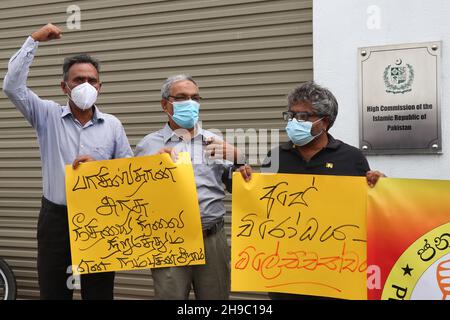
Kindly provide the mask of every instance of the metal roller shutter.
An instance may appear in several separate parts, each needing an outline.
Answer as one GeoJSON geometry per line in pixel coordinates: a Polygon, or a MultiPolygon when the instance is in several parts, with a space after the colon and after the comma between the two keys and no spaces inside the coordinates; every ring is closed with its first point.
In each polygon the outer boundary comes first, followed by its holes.
{"type": "MultiPolygon", "coordinates": [[[[177,73],[189,73],[200,83],[201,95],[206,99],[202,104],[201,118],[205,128],[226,129],[282,129],[281,113],[285,105],[285,95],[295,84],[312,79],[312,0],[130,0],[126,1],[112,0],[67,1],[63,0],[2,0],[0,4],[0,73],[2,82],[7,69],[8,60],[19,48],[29,34],[47,22],[52,22],[63,28],[63,39],[41,44],[31,69],[28,85],[43,98],[66,103],[59,87],[62,61],[66,56],[86,51],[102,60],[101,78],[103,85],[98,104],[104,112],[113,113],[121,119],[133,147],[145,134],[159,129],[166,119],[159,105],[161,84],[167,76],[177,73]],[[77,4],[81,10],[81,30],[70,30],[66,28],[67,6],[77,4]]],[[[36,227],[41,195],[41,169],[37,140],[33,130],[2,92],[0,98],[0,253],[12,266],[17,277],[20,298],[34,299],[39,297],[36,267],[36,227]]],[[[117,275],[115,291],[117,299],[152,298],[153,294],[150,271],[140,272],[123,272],[117,275]]],[[[266,298],[264,293],[233,293],[232,298],[239,299],[266,298]]],[[[230,212],[228,212],[226,229],[230,232],[230,212]]],[[[227,209],[231,210],[231,196],[227,195],[227,209]]]]}

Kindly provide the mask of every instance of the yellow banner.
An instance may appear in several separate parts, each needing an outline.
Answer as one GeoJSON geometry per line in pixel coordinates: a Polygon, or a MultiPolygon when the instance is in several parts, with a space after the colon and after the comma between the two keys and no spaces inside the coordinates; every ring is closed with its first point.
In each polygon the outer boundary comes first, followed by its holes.
{"type": "Polygon", "coordinates": [[[367,267],[366,256],[366,201],[367,185],[365,177],[342,177],[318,175],[274,174],[253,174],[250,182],[246,183],[238,172],[233,175],[232,223],[232,291],[259,291],[292,293],[350,299],[367,299],[366,274],[367,267]]]}
{"type": "Polygon", "coordinates": [[[193,170],[188,153],[180,153],[178,162],[174,163],[168,154],[83,163],[74,171],[71,166],[66,166],[66,188],[71,249],[73,270],[74,274],[83,274],[100,272],[204,264],[205,260],[200,216],[193,170]]]}

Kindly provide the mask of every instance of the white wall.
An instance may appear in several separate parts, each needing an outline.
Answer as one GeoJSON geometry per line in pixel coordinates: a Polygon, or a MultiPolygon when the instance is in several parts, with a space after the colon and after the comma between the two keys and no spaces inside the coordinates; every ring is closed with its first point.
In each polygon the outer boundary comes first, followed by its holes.
{"type": "Polygon", "coordinates": [[[433,41],[442,40],[441,90],[442,148],[442,155],[379,155],[367,157],[372,168],[386,173],[389,177],[427,179],[450,179],[450,11],[450,1],[446,0],[313,0],[314,76],[316,82],[329,88],[337,97],[339,104],[339,114],[336,122],[330,133],[335,137],[358,148],[359,140],[358,94],[358,47],[433,41]]]}

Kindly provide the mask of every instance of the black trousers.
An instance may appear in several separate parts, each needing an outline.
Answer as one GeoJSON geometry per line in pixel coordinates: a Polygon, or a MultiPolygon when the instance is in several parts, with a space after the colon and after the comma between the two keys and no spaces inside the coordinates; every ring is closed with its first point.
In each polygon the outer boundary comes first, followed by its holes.
{"type": "MultiPolygon", "coordinates": [[[[71,270],[71,259],[67,207],[55,204],[43,197],[38,223],[37,239],[38,241],[38,258],[37,263],[40,294],[40,299],[63,300],[70,300],[73,296],[73,280],[71,270]]],[[[80,279],[81,287],[81,295],[83,299],[90,300],[102,300],[113,299],[114,280],[115,272],[106,272],[86,275],[81,275],[80,279]]]]}

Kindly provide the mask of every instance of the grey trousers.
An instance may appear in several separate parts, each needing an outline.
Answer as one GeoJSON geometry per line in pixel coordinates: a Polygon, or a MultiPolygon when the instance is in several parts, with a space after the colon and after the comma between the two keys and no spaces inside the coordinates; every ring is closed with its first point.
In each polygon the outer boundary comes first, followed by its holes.
{"type": "Polygon", "coordinates": [[[155,299],[168,300],[187,300],[193,287],[196,299],[203,300],[225,300],[229,299],[230,289],[230,258],[231,254],[226,237],[225,229],[221,228],[217,233],[204,238],[206,264],[202,265],[159,268],[152,269],[152,273],[155,292],[155,299]]]}

